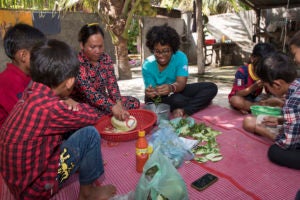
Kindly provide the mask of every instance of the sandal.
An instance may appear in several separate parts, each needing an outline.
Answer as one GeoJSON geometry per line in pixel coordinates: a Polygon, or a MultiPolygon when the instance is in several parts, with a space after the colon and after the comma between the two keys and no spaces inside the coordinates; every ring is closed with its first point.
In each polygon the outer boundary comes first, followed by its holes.
{"type": "Polygon", "coordinates": [[[182,118],[186,117],[184,110],[180,108],[173,110],[172,114],[173,118],[175,118],[182,117],[182,118]]]}

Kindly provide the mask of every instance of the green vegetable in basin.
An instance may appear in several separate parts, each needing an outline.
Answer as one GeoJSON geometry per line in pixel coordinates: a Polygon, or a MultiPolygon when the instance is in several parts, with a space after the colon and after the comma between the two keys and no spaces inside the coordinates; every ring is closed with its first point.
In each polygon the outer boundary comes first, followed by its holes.
{"type": "Polygon", "coordinates": [[[282,114],[281,108],[277,107],[264,106],[254,105],[250,107],[251,111],[252,114],[256,116],[259,115],[263,114],[264,115],[277,116],[281,116],[282,114]]]}

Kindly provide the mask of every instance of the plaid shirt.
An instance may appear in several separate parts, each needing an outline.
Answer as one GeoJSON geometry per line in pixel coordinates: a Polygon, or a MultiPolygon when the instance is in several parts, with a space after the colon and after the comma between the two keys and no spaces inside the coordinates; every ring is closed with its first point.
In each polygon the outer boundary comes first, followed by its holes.
{"type": "Polygon", "coordinates": [[[96,66],[93,66],[83,52],[78,53],[78,58],[80,62],[80,72],[77,77],[77,79],[72,97],[78,101],[87,103],[98,109],[100,115],[107,114],[111,113],[111,109],[113,105],[115,105],[117,100],[121,100],[121,96],[116,76],[115,76],[113,63],[109,55],[104,53],[100,57],[96,66]]]}
{"type": "Polygon", "coordinates": [[[25,90],[21,100],[19,100],[0,130],[0,170],[12,193],[19,199],[49,199],[53,191],[56,192],[58,188],[58,184],[56,180],[58,169],[60,155],[60,151],[59,147],[62,142],[62,135],[70,131],[74,131],[85,126],[94,124],[98,121],[98,116],[94,109],[85,104],[78,104],[79,112],[71,111],[67,109],[68,106],[58,98],[50,88],[40,83],[33,82],[31,86],[25,90]]]}
{"type": "Polygon", "coordinates": [[[282,133],[277,136],[275,143],[281,147],[285,149],[300,149],[300,79],[298,79],[291,83],[288,90],[285,103],[283,107],[283,116],[285,121],[284,122],[283,126],[282,133]]]}

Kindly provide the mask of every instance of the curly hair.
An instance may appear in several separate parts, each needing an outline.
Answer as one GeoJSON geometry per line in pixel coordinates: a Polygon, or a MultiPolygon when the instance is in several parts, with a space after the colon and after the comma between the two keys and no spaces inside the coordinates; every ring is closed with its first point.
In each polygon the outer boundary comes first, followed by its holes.
{"type": "Polygon", "coordinates": [[[146,45],[153,54],[154,50],[154,46],[159,43],[159,44],[164,45],[171,45],[169,46],[173,49],[172,50],[174,54],[179,48],[180,44],[180,39],[179,35],[175,29],[171,27],[166,24],[159,26],[154,26],[147,32],[146,39],[146,45]]]}

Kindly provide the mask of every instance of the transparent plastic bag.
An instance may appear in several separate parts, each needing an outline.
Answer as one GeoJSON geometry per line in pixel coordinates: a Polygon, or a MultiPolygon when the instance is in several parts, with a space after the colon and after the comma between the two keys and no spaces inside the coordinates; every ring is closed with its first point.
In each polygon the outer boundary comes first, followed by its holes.
{"type": "Polygon", "coordinates": [[[177,135],[171,127],[166,127],[164,128],[158,129],[157,131],[152,134],[152,135],[149,139],[149,145],[151,145],[152,146],[154,151],[157,149],[164,155],[171,160],[172,165],[177,168],[181,166],[184,161],[190,160],[194,158],[194,154],[187,148],[183,142],[177,135]]]}
{"type": "Polygon", "coordinates": [[[188,128],[193,126],[195,124],[195,120],[191,117],[189,117],[185,118],[186,122],[187,123],[183,126],[181,126],[179,125],[181,120],[182,120],[182,117],[178,117],[171,120],[161,120],[161,123],[159,124],[159,128],[169,128],[173,129],[176,134],[179,135],[181,134],[179,133],[184,133],[188,128]],[[175,128],[175,127],[180,127],[176,129],[175,128]]]}
{"type": "Polygon", "coordinates": [[[168,158],[160,153],[159,149],[156,149],[150,157],[144,166],[143,173],[139,181],[135,191],[135,199],[138,200],[150,199],[154,200],[158,199],[179,200],[188,200],[188,195],[186,186],[184,181],[181,176],[177,171],[168,158]]]}

